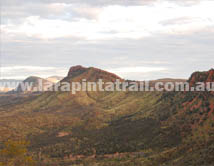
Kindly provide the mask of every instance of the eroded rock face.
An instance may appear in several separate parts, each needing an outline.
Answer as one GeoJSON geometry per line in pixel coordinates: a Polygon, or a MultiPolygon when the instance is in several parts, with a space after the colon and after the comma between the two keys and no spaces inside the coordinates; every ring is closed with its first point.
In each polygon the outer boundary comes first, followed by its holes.
{"type": "Polygon", "coordinates": [[[86,71],[88,69],[80,65],[78,65],[76,66],[71,67],[68,73],[68,77],[73,77],[82,73],[86,71]]]}
{"type": "Polygon", "coordinates": [[[85,79],[89,81],[96,81],[100,79],[103,79],[105,81],[115,81],[116,79],[123,80],[120,77],[115,74],[111,73],[107,71],[92,67],[89,67],[87,68],[80,65],[75,66],[71,67],[68,73],[68,75],[66,79],[67,80],[71,79],[75,77],[78,77],[80,79],[85,79]]]}
{"type": "Polygon", "coordinates": [[[203,82],[205,83],[210,82],[214,82],[214,69],[212,69],[206,72],[196,72],[192,74],[189,80],[190,86],[192,86],[196,85],[197,82],[203,82]]]}

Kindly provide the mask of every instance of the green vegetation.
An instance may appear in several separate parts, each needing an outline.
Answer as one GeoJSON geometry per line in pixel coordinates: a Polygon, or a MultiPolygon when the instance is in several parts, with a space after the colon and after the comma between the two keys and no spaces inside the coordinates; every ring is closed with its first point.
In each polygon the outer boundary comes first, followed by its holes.
{"type": "Polygon", "coordinates": [[[35,165],[35,161],[33,160],[31,156],[28,155],[27,147],[28,143],[25,141],[16,141],[8,140],[8,141],[4,143],[2,150],[0,152],[0,165],[3,166],[33,166],[35,165]]]}
{"type": "MultiPolygon", "coordinates": [[[[166,165],[181,166],[213,165],[214,163],[214,101],[214,95],[208,92],[105,92],[80,92],[74,95],[68,92],[46,92],[38,96],[31,97],[9,106],[2,105],[0,109],[0,141],[5,142],[12,138],[17,138],[22,140],[25,136],[31,142],[28,149],[39,166],[86,166],[115,166],[162,166],[166,165]]],[[[15,142],[9,142],[0,148],[5,155],[0,155],[7,158],[10,153],[11,147],[16,149],[14,153],[24,157],[17,157],[26,163],[25,159],[32,160],[27,152],[25,143],[15,142]]],[[[67,77],[66,80],[71,81],[70,79],[81,79],[81,75],[77,74],[71,78],[67,77]]],[[[96,79],[92,69],[87,72],[96,79]]],[[[11,160],[16,161],[12,156],[7,162],[11,160]]],[[[79,73],[84,75],[84,70],[79,73]]],[[[103,75],[107,78],[107,72],[103,75]]],[[[6,162],[1,159],[0,162],[6,162]]]]}

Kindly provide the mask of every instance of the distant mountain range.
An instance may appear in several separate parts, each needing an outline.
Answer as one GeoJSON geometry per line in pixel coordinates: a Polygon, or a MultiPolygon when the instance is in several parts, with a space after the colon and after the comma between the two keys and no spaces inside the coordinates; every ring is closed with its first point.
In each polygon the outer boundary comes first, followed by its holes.
{"type": "MultiPolygon", "coordinates": [[[[64,78],[65,77],[57,76],[51,76],[47,78],[43,78],[35,76],[31,76],[25,79],[25,80],[5,79],[0,80],[0,94],[1,92],[3,93],[11,91],[14,92],[14,88],[15,90],[17,88],[16,92],[22,92],[20,85],[21,82],[26,83],[32,83],[32,89],[36,90],[37,86],[38,88],[39,80],[42,80],[43,84],[52,83],[56,84],[58,82],[62,80],[63,81],[67,81],[75,77],[75,80],[73,81],[82,81],[80,80],[85,79],[88,81],[98,81],[96,80],[101,79],[105,82],[106,81],[115,81],[116,79],[123,80],[125,80],[115,74],[96,68],[92,67],[89,67],[87,68],[80,65],[75,66],[71,67],[68,73],[68,76],[64,78]],[[10,83],[6,85],[6,89],[4,83],[10,83]]],[[[173,82],[180,81],[178,82],[183,82],[187,81],[184,79],[180,79],[164,78],[165,79],[151,80],[151,83],[154,83],[159,81],[163,82],[167,82],[169,81],[173,82]]]]}
{"type": "Polygon", "coordinates": [[[11,91],[17,88],[18,88],[17,92],[21,92],[20,83],[22,82],[27,83],[25,82],[33,83],[33,87],[37,87],[39,82],[39,80],[43,80],[43,83],[47,83],[48,82],[52,83],[56,83],[63,79],[63,77],[59,76],[53,76],[46,78],[45,79],[40,77],[35,76],[31,76],[29,77],[24,80],[8,79],[0,79],[0,94],[1,92],[3,93],[11,91]]]}
{"type": "Polygon", "coordinates": [[[10,79],[0,79],[0,93],[4,93],[12,90],[16,88],[19,84],[20,82],[21,84],[22,80],[10,79]]]}

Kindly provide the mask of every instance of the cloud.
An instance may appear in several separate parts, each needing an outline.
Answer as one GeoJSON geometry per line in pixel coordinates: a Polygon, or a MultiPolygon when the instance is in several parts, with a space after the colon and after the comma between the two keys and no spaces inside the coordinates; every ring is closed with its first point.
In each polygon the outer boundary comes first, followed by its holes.
{"type": "Polygon", "coordinates": [[[61,3],[51,3],[47,4],[39,3],[32,3],[28,4],[28,3],[21,6],[3,6],[1,9],[1,13],[3,20],[2,18],[4,24],[13,22],[18,23],[20,23],[24,19],[31,16],[38,16],[44,19],[58,19],[71,21],[76,19],[77,18],[95,19],[102,9],[101,7],[92,6],[86,5],[71,4],[61,3]]]}
{"type": "Polygon", "coordinates": [[[10,21],[17,22],[24,18],[31,16],[39,16],[43,18],[54,19],[58,18],[63,19],[69,19],[77,17],[81,17],[91,19],[95,19],[103,7],[114,6],[121,6],[125,7],[138,6],[151,6],[162,3],[168,3],[168,2],[176,4],[181,4],[184,6],[190,4],[198,4],[201,0],[144,0],[131,0],[133,1],[127,0],[110,0],[106,1],[100,0],[59,0],[27,0],[29,1],[21,0],[9,0],[1,2],[1,14],[3,17],[3,23],[10,21]]]}
{"type": "Polygon", "coordinates": [[[4,6],[13,6],[29,4],[44,4],[57,3],[74,4],[78,4],[94,6],[100,6],[117,5],[131,6],[142,5],[147,5],[157,1],[158,0],[135,0],[129,1],[131,0],[110,0],[106,1],[100,0],[80,0],[82,1],[76,0],[41,0],[36,0],[38,1],[32,0],[27,0],[29,1],[21,0],[6,0],[8,1],[3,1],[2,4],[4,6]]]}
{"type": "Polygon", "coordinates": [[[213,11],[214,5],[212,1],[203,0],[199,1],[195,0],[138,0],[134,1],[126,0],[110,0],[106,1],[100,0],[37,0],[8,0],[1,2],[3,5],[1,13],[3,17],[1,28],[2,61],[4,67],[17,66],[24,66],[27,68],[11,70],[2,74],[6,77],[25,77],[31,75],[51,75],[56,72],[61,73],[66,73],[70,66],[78,64],[106,69],[123,69],[128,72],[122,73],[125,78],[134,79],[154,79],[164,77],[179,77],[187,78],[194,70],[207,70],[212,67],[214,63],[213,59],[214,25],[214,15],[213,11]],[[156,68],[165,70],[142,73],[141,67],[148,69],[152,69],[156,68]],[[44,68],[40,71],[39,68],[52,66],[52,69],[44,68]],[[38,68],[29,68],[29,66],[37,66],[38,68]]]}
{"type": "Polygon", "coordinates": [[[214,26],[214,15],[212,11],[214,6],[214,3],[207,1],[201,2],[201,4],[190,7],[176,6],[175,4],[164,1],[164,3],[158,2],[151,6],[121,6],[117,5],[111,6],[106,6],[101,8],[95,7],[73,5],[69,4],[57,3],[48,4],[38,11],[41,14],[37,15],[31,10],[33,15],[22,18],[18,24],[16,19],[14,23],[9,18],[8,22],[4,20],[4,24],[0,27],[7,36],[11,35],[15,36],[20,35],[43,39],[51,39],[69,37],[80,38],[84,38],[87,40],[102,40],[123,38],[124,39],[128,38],[137,39],[154,35],[159,33],[176,34],[195,33],[208,26],[214,26]],[[203,10],[203,13],[199,13],[200,10],[203,10]],[[44,14],[47,10],[48,15],[44,14]]]}
{"type": "Polygon", "coordinates": [[[150,80],[151,78],[151,73],[158,73],[162,72],[167,71],[167,69],[163,67],[146,67],[138,66],[134,66],[132,67],[124,67],[111,69],[107,69],[107,71],[118,74],[120,76],[127,79],[135,79],[139,80],[140,79],[141,81],[142,77],[143,75],[145,80],[146,79],[148,79],[144,76],[150,74],[150,80]],[[136,76],[136,75],[139,77],[133,77],[133,75],[136,76]]]}
{"type": "Polygon", "coordinates": [[[17,42],[8,41],[8,43],[4,42],[2,46],[3,50],[2,55],[3,66],[29,66],[54,67],[53,69],[40,71],[39,72],[27,70],[21,70],[24,72],[19,72],[16,70],[12,73],[3,72],[5,77],[10,74],[10,77],[35,75],[52,75],[62,70],[66,73],[70,67],[74,65],[93,66],[103,69],[132,68],[136,66],[150,68],[163,68],[168,70],[157,72],[157,71],[145,73],[141,72],[129,73],[131,72],[117,73],[127,79],[136,79],[140,80],[149,79],[154,79],[166,77],[179,78],[188,78],[193,71],[204,70],[208,70],[213,67],[214,62],[213,58],[214,47],[213,49],[214,36],[214,32],[212,32],[212,28],[208,29],[203,29],[195,35],[195,34],[172,35],[166,34],[160,34],[140,39],[124,39],[117,40],[113,39],[109,40],[104,40],[97,42],[85,42],[80,39],[80,43],[71,38],[61,38],[56,40],[44,41],[37,40],[17,42]]]}
{"type": "Polygon", "coordinates": [[[170,0],[170,1],[178,4],[184,6],[189,6],[196,5],[203,1],[204,0],[170,0]]]}
{"type": "Polygon", "coordinates": [[[29,4],[45,4],[56,3],[75,4],[87,5],[94,6],[104,6],[115,5],[130,6],[147,5],[151,5],[156,2],[170,2],[175,3],[181,5],[194,5],[199,3],[204,0],[130,0],[110,0],[106,1],[102,0],[64,0],[35,0],[27,0],[29,1],[21,0],[6,0],[8,1],[3,1],[2,4],[4,6],[15,6],[29,4]]]}
{"type": "Polygon", "coordinates": [[[67,71],[66,70],[66,69],[51,67],[33,66],[7,66],[5,67],[1,67],[1,71],[3,75],[2,76],[1,78],[6,79],[24,79],[30,76],[39,76],[45,78],[53,75],[53,72],[56,75],[65,76],[67,71]]]}
{"type": "Polygon", "coordinates": [[[112,69],[108,69],[109,71],[117,73],[140,73],[138,72],[143,73],[154,72],[166,70],[166,68],[160,67],[145,67],[139,66],[135,66],[133,67],[125,67],[112,69]]]}
{"type": "Polygon", "coordinates": [[[200,18],[194,17],[196,18],[192,17],[178,17],[180,18],[175,18],[167,20],[165,20],[161,22],[160,23],[165,26],[170,25],[175,25],[188,24],[196,21],[196,22],[200,21],[200,18]]]}
{"type": "Polygon", "coordinates": [[[7,0],[1,2],[1,7],[2,23],[13,22],[20,22],[24,18],[31,16],[39,16],[42,18],[54,19],[58,18],[71,20],[71,18],[81,17],[91,19],[95,19],[103,7],[114,6],[132,7],[133,6],[151,6],[162,3],[168,3],[168,2],[176,4],[180,4],[184,6],[191,4],[197,4],[203,0],[131,0],[133,1],[127,0],[110,0],[106,1],[100,0],[59,0],[27,0],[29,1],[23,0],[7,0]]]}
{"type": "Polygon", "coordinates": [[[98,16],[102,11],[102,8],[97,7],[93,7],[85,5],[84,6],[76,5],[78,6],[73,6],[71,9],[72,12],[74,17],[79,18],[85,18],[94,20],[94,19],[96,20],[98,16]]]}

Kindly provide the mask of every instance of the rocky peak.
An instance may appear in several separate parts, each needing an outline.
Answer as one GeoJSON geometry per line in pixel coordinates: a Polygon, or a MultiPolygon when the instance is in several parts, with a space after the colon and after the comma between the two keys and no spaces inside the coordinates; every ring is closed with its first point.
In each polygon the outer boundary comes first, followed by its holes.
{"type": "Polygon", "coordinates": [[[72,66],[69,71],[68,73],[68,77],[74,77],[86,71],[88,69],[80,65],[76,65],[78,66],[72,66]]]}
{"type": "Polygon", "coordinates": [[[121,78],[115,74],[111,73],[107,71],[92,67],[88,67],[88,68],[79,65],[71,67],[68,73],[67,79],[66,77],[65,80],[69,80],[75,78],[76,81],[83,79],[86,79],[88,81],[97,81],[99,79],[103,79],[103,81],[115,81],[116,79],[120,79],[121,81],[121,78]]]}
{"type": "Polygon", "coordinates": [[[203,83],[210,82],[214,82],[214,69],[211,69],[211,70],[203,72],[196,72],[192,74],[189,80],[190,85],[193,86],[198,82],[205,82],[203,83]]]}

